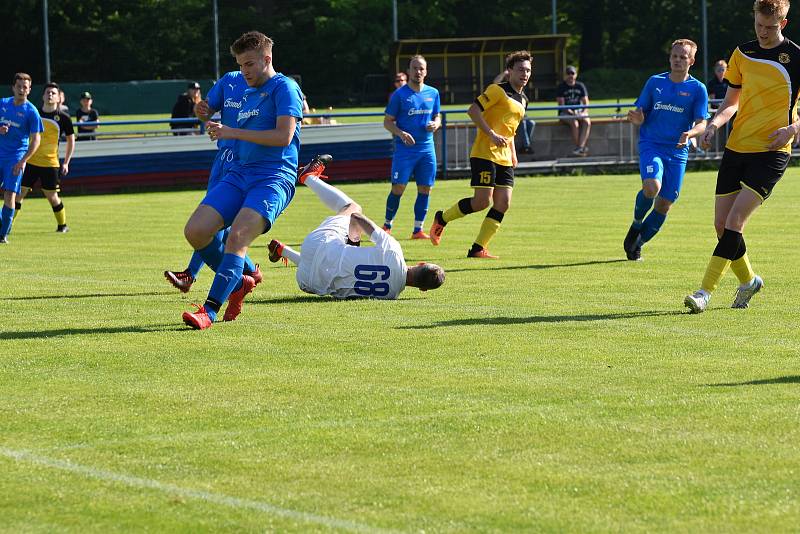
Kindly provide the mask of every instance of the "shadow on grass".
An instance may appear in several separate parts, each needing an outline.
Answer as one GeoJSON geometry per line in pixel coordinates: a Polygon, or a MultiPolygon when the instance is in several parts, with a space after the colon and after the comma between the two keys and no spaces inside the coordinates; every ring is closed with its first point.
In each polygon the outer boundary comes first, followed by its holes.
{"type": "Polygon", "coordinates": [[[478,325],[506,325],[540,323],[584,322],[627,319],[634,318],[684,315],[683,311],[649,311],[584,315],[563,315],[516,317],[487,317],[460,319],[436,322],[426,325],[405,326],[397,327],[399,329],[421,329],[433,327],[444,327],[478,325]]]}
{"type": "MultiPolygon", "coordinates": [[[[613,259],[609,260],[597,260],[581,262],[558,264],[544,264],[524,265],[497,267],[485,266],[473,268],[451,269],[446,270],[447,273],[458,272],[465,272],[483,270],[519,270],[523,269],[530,270],[538,270],[569,267],[575,267],[625,262],[629,261],[625,259],[613,259]]],[[[486,265],[485,261],[482,265],[486,265]]]]}
{"type": "Polygon", "coordinates": [[[129,297],[152,296],[170,295],[176,293],[173,291],[165,290],[158,292],[119,293],[76,294],[48,295],[0,298],[0,302],[7,301],[45,300],[64,299],[82,299],[93,298],[116,297],[129,297]]]}
{"type": "Polygon", "coordinates": [[[254,305],[290,304],[330,302],[337,302],[337,299],[329,298],[307,294],[302,294],[295,296],[268,298],[248,298],[245,302],[245,306],[254,305]]]}
{"type": "Polygon", "coordinates": [[[112,334],[127,333],[152,333],[174,331],[191,331],[188,327],[179,322],[161,325],[137,326],[103,327],[89,328],[68,328],[47,330],[29,331],[20,331],[0,332],[0,340],[7,339],[18,340],[80,335],[112,334]]]}
{"type": "Polygon", "coordinates": [[[784,376],[775,378],[755,380],[740,382],[704,384],[701,387],[733,387],[738,386],[761,385],[793,384],[800,384],[800,375],[792,375],[788,376],[784,376]]]}

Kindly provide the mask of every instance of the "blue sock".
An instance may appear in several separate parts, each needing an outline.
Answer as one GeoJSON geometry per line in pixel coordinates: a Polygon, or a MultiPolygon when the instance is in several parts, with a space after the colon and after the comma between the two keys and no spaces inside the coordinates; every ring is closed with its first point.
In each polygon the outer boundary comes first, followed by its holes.
{"type": "Polygon", "coordinates": [[[390,193],[387,198],[386,206],[385,219],[387,226],[391,227],[391,221],[393,221],[398,210],[401,198],[401,196],[390,193]]]}
{"type": "Polygon", "coordinates": [[[659,231],[664,223],[667,215],[661,213],[656,210],[653,210],[644,221],[642,225],[641,239],[643,243],[645,243],[652,239],[659,231]]]}
{"type": "Polygon", "coordinates": [[[2,211],[2,215],[0,225],[0,237],[5,237],[10,232],[13,219],[14,212],[15,212],[14,208],[9,208],[3,204],[2,211]]]}
{"type": "Polygon", "coordinates": [[[414,233],[422,230],[422,226],[426,217],[429,207],[429,199],[430,195],[421,193],[418,192],[414,207],[415,220],[414,233]]]}
{"type": "Polygon", "coordinates": [[[205,248],[195,251],[200,255],[202,259],[213,271],[217,271],[222,261],[224,252],[224,244],[217,233],[208,245],[205,248]]]}
{"type": "Polygon", "coordinates": [[[242,271],[244,264],[244,258],[232,253],[225,253],[214,278],[208,295],[207,302],[215,306],[205,306],[210,316],[213,311],[214,313],[212,320],[216,318],[216,314],[221,306],[225,303],[232,292],[237,289],[242,283],[242,271]]]}
{"type": "Polygon", "coordinates": [[[246,255],[243,259],[244,265],[243,270],[244,274],[251,274],[256,271],[255,270],[256,268],[255,264],[249,256],[250,255],[246,255]]]}
{"type": "Polygon", "coordinates": [[[197,279],[199,273],[201,269],[205,263],[202,257],[198,251],[196,251],[192,254],[187,270],[194,279],[197,279]]]}
{"type": "Polygon", "coordinates": [[[636,196],[634,212],[634,218],[633,227],[637,229],[641,228],[642,222],[647,214],[651,209],[654,203],[654,199],[646,197],[643,190],[640,190],[636,196]]]}

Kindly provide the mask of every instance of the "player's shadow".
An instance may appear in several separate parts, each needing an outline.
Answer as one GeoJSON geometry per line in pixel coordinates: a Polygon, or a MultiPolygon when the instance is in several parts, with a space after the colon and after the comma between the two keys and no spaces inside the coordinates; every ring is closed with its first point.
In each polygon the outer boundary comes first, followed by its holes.
{"type": "Polygon", "coordinates": [[[557,264],[540,264],[526,265],[504,266],[491,266],[488,261],[484,261],[480,267],[455,269],[446,269],[446,273],[461,272],[466,272],[484,270],[537,270],[586,266],[626,262],[629,260],[623,259],[613,259],[609,260],[596,260],[580,262],[557,264]]]}
{"type": "Polygon", "coordinates": [[[341,299],[328,298],[307,294],[303,294],[295,296],[278,297],[272,298],[255,298],[246,300],[246,305],[263,305],[286,304],[292,304],[330,302],[341,302],[341,299]]]}
{"type": "Polygon", "coordinates": [[[113,334],[126,333],[151,333],[190,330],[184,325],[173,323],[161,325],[137,326],[103,327],[89,328],[68,328],[47,330],[25,331],[7,331],[0,332],[0,340],[8,339],[15,340],[46,338],[80,335],[113,334]]]}
{"type": "Polygon", "coordinates": [[[435,322],[427,325],[401,326],[396,329],[421,329],[433,327],[446,327],[480,325],[510,325],[544,323],[579,322],[585,322],[626,319],[645,317],[672,316],[685,314],[681,311],[653,311],[575,315],[562,315],[515,317],[482,317],[452,320],[435,322]]]}
{"type": "Polygon", "coordinates": [[[800,375],[789,375],[768,379],[764,379],[739,382],[705,384],[701,387],[734,387],[739,386],[762,385],[796,384],[800,384],[800,375]]]}
{"type": "Polygon", "coordinates": [[[48,300],[59,299],[84,299],[95,298],[118,297],[131,297],[167,295],[174,294],[174,291],[166,291],[153,292],[119,293],[103,293],[81,294],[42,295],[36,296],[10,297],[0,298],[0,302],[6,301],[48,300]]]}

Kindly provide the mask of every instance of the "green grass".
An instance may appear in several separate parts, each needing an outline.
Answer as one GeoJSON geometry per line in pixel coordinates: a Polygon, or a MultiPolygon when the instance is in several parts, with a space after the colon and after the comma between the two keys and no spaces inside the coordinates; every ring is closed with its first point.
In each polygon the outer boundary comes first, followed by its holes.
{"type": "MultiPolygon", "coordinates": [[[[469,260],[463,257],[482,220],[477,215],[449,224],[441,247],[410,240],[413,194],[405,195],[396,229],[409,261],[432,260],[449,270],[442,289],[424,294],[409,288],[398,301],[336,301],[302,294],[294,281],[295,269],[265,263],[265,236],[257,241],[253,255],[265,268],[264,281],[249,298],[239,319],[198,333],[182,326],[180,312],[203,300],[212,278],[206,270],[187,296],[174,291],[162,278],[163,269],[182,269],[189,258],[181,227],[203,193],[195,191],[64,198],[72,232],[60,236],[45,200],[29,199],[15,223],[10,244],[0,248],[0,275],[5,282],[0,303],[0,530],[9,532],[252,531],[286,532],[372,530],[444,532],[547,531],[775,532],[796,530],[800,518],[798,402],[800,398],[800,290],[793,270],[800,260],[795,240],[800,171],[793,167],[746,230],[750,257],[767,284],[748,310],[729,310],[736,282],[729,273],[704,315],[684,314],[682,296],[697,287],[715,242],[712,224],[714,174],[693,172],[663,230],[643,251],[644,262],[621,261],[621,243],[629,222],[638,176],[519,178],[512,207],[491,247],[501,260],[469,260]]],[[[294,245],[327,214],[310,191],[303,188],[269,234],[294,245]]],[[[380,222],[388,184],[343,186],[380,222]]],[[[470,193],[465,180],[437,183],[431,207],[442,208],[470,193]]]]}

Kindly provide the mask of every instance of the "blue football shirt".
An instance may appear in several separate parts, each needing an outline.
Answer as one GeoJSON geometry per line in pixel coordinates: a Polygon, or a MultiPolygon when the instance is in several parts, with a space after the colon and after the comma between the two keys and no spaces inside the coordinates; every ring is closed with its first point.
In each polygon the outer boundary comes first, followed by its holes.
{"type": "Polygon", "coordinates": [[[30,135],[43,132],[43,124],[39,113],[35,106],[28,101],[19,106],[15,105],[13,96],[0,99],[0,124],[8,125],[9,131],[4,135],[0,135],[0,160],[17,162],[24,156],[28,149],[30,135]]]}
{"type": "Polygon", "coordinates": [[[646,83],[635,105],[643,110],[646,118],[639,131],[640,142],[675,145],[683,132],[692,128],[695,120],[709,118],[708,107],[708,96],[705,85],[690,75],[685,81],[677,83],[671,81],[668,72],[651,76],[646,83]]]}
{"type": "Polygon", "coordinates": [[[289,145],[284,147],[272,147],[239,140],[234,147],[241,164],[259,172],[287,173],[293,181],[297,170],[300,139],[300,119],[302,119],[302,94],[298,85],[294,80],[279,73],[260,86],[248,88],[242,97],[242,106],[237,115],[238,128],[254,130],[272,130],[276,128],[278,116],[290,116],[298,119],[293,138],[289,145]]]}
{"type": "MultiPolygon", "coordinates": [[[[208,92],[207,97],[208,103],[211,108],[220,112],[221,118],[220,120],[223,125],[234,128],[238,127],[238,114],[242,105],[242,98],[248,86],[240,71],[232,71],[223,75],[208,92]]],[[[227,139],[220,139],[217,143],[218,148],[233,148],[235,144],[235,140],[227,139]]]]}
{"type": "Polygon", "coordinates": [[[440,111],[440,98],[438,90],[424,84],[417,93],[406,84],[393,92],[384,113],[395,118],[397,127],[413,136],[415,140],[415,145],[407,146],[395,135],[395,145],[398,150],[409,150],[418,152],[434,150],[433,132],[428,131],[426,126],[440,111]]]}

